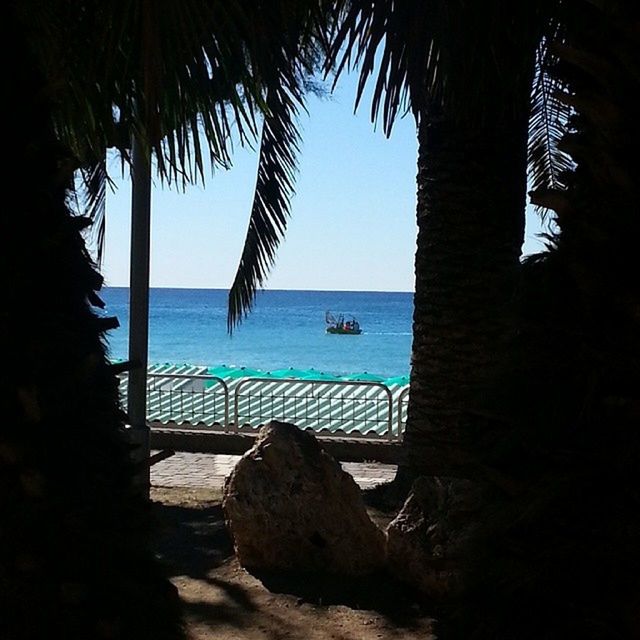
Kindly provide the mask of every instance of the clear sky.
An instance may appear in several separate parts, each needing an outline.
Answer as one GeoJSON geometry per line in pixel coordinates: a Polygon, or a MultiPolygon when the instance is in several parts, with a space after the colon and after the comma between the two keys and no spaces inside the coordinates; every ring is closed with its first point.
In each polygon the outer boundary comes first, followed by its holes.
{"type": "MultiPolygon", "coordinates": [[[[370,123],[369,102],[366,97],[355,115],[353,111],[355,91],[354,76],[346,76],[332,96],[322,99],[311,96],[308,103],[309,114],[301,118],[303,140],[291,220],[266,287],[272,289],[412,291],[416,234],[415,215],[416,140],[414,120],[410,114],[397,122],[390,140],[370,123]]],[[[152,196],[151,287],[228,288],[232,282],[243,245],[255,182],[257,152],[240,148],[234,154],[232,169],[207,175],[205,188],[192,186],[186,192],[161,187],[156,180],[152,196]]],[[[109,170],[118,188],[107,196],[107,229],[103,273],[108,286],[129,286],[130,181],[120,179],[119,162],[114,159],[109,170]]],[[[542,245],[536,236],[542,230],[536,215],[528,209],[525,254],[540,250],[542,245]]]]}

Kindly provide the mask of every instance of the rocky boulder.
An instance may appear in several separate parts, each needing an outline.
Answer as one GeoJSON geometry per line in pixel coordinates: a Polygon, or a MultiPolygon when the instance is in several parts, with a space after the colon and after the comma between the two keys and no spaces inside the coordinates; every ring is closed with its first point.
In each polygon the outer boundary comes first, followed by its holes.
{"type": "Polygon", "coordinates": [[[226,522],[234,541],[235,551],[241,565],[250,569],[266,571],[318,571],[346,575],[363,575],[384,565],[384,535],[368,517],[358,485],[333,457],[327,453],[312,434],[298,429],[295,425],[273,421],[264,426],[254,446],[240,459],[232,473],[225,482],[223,504],[226,522]]]}

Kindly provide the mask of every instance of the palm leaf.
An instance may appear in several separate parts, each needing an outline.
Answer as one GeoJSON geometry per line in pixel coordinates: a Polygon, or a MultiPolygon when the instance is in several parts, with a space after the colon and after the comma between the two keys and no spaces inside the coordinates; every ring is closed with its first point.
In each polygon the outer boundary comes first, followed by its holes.
{"type": "MultiPolygon", "coordinates": [[[[571,109],[556,97],[561,85],[559,79],[551,76],[549,72],[556,64],[555,57],[543,41],[538,48],[536,74],[532,92],[531,111],[529,126],[528,161],[530,186],[534,192],[540,189],[563,189],[562,176],[574,166],[569,155],[560,150],[558,145],[567,129],[567,124],[571,115],[571,109]]],[[[537,205],[537,212],[544,216],[547,209],[537,205]]]]}
{"type": "Polygon", "coordinates": [[[327,0],[281,0],[266,7],[264,3],[230,3],[225,0],[157,0],[151,4],[133,0],[115,0],[111,3],[83,2],[81,12],[72,0],[26,0],[22,8],[26,16],[32,11],[47,18],[36,22],[31,38],[48,77],[54,79],[60,106],[55,121],[57,132],[83,162],[104,156],[107,148],[117,147],[124,162],[128,162],[131,139],[136,138],[149,156],[154,155],[160,180],[185,184],[204,179],[204,158],[208,151],[211,166],[230,166],[234,134],[245,145],[256,141],[260,115],[264,115],[258,178],[246,245],[232,291],[230,328],[249,310],[257,287],[263,282],[286,226],[299,141],[295,120],[305,90],[317,89],[308,77],[318,58],[320,38],[329,15],[327,0]]]}
{"type": "Polygon", "coordinates": [[[297,128],[297,117],[300,109],[304,109],[304,94],[309,91],[316,93],[323,92],[320,86],[313,78],[314,69],[318,67],[322,49],[322,35],[327,17],[318,7],[310,11],[299,2],[283,3],[280,12],[272,11],[266,18],[265,32],[281,32],[279,46],[271,48],[272,56],[264,58],[265,43],[258,38],[248,50],[250,64],[265,90],[265,99],[262,108],[264,114],[256,186],[246,237],[238,268],[229,293],[227,325],[230,333],[251,310],[257,289],[263,284],[275,260],[275,252],[284,235],[290,213],[290,199],[293,194],[300,138],[297,128]]]}
{"type": "Polygon", "coordinates": [[[431,87],[431,98],[436,99],[442,87],[437,73],[438,65],[438,53],[432,44],[435,38],[428,16],[433,3],[418,0],[402,3],[391,0],[376,0],[372,2],[342,0],[337,3],[339,12],[338,27],[331,40],[326,69],[335,68],[336,81],[344,70],[359,67],[360,73],[356,96],[356,109],[360,103],[367,83],[377,69],[371,107],[371,117],[374,122],[382,116],[384,133],[390,135],[393,124],[399,112],[409,105],[417,116],[424,104],[426,87],[431,87]]]}
{"type": "Polygon", "coordinates": [[[510,86],[495,86],[495,77],[519,78],[518,82],[529,82],[526,71],[527,63],[513,59],[514,37],[522,38],[522,46],[537,47],[536,71],[532,90],[528,152],[530,181],[533,188],[560,186],[562,174],[573,166],[569,156],[558,149],[570,112],[554,95],[559,88],[557,75],[548,73],[556,60],[545,44],[558,38],[559,30],[559,9],[549,2],[525,3],[511,6],[498,0],[486,3],[454,3],[441,0],[408,0],[402,3],[391,0],[343,0],[338,3],[341,14],[338,29],[332,41],[327,66],[336,67],[336,79],[344,70],[359,67],[360,73],[356,98],[356,108],[361,100],[368,80],[373,78],[374,86],[371,107],[372,122],[381,117],[384,131],[389,136],[394,121],[402,111],[410,108],[418,121],[421,116],[436,117],[444,108],[452,119],[471,119],[479,124],[491,112],[494,116],[500,109],[510,118],[518,109],[523,113],[528,105],[512,105],[510,86]],[[520,33],[509,31],[517,23],[520,33]]]}
{"type": "Polygon", "coordinates": [[[294,192],[294,184],[300,138],[296,125],[297,112],[302,103],[296,88],[282,85],[268,94],[266,103],[269,110],[264,118],[255,193],[246,237],[238,268],[229,293],[227,324],[230,333],[251,310],[257,289],[263,284],[270,269],[274,263],[276,250],[284,235],[290,213],[290,199],[294,192]]]}
{"type": "Polygon", "coordinates": [[[339,0],[339,27],[332,41],[328,65],[335,67],[338,75],[348,68],[359,66],[360,71],[356,107],[362,97],[366,83],[375,74],[371,112],[372,121],[381,116],[385,133],[389,134],[395,118],[409,107],[417,118],[427,115],[437,116],[444,108],[450,118],[477,124],[488,118],[511,117],[525,107],[514,103],[514,96],[521,95],[522,84],[530,82],[531,57],[524,54],[534,50],[541,37],[548,32],[551,1],[513,3],[500,0],[481,3],[450,2],[443,0],[339,0]],[[514,47],[522,48],[523,56],[513,56],[514,47]],[[502,82],[500,78],[510,78],[511,82],[502,82]]]}
{"type": "Polygon", "coordinates": [[[87,217],[91,224],[92,241],[96,249],[98,265],[102,262],[103,257],[106,226],[106,191],[108,186],[115,187],[107,172],[105,159],[100,159],[84,165],[78,171],[80,183],[75,189],[76,201],[75,201],[77,213],[87,217]]]}
{"type": "Polygon", "coordinates": [[[161,0],[151,3],[141,3],[134,0],[115,0],[111,3],[85,2],[81,12],[71,0],[53,0],[49,3],[31,0],[23,4],[24,13],[30,10],[45,17],[35,22],[32,39],[46,73],[52,82],[60,108],[56,114],[56,127],[59,135],[81,158],[102,156],[106,148],[115,147],[123,151],[130,146],[131,136],[135,134],[156,157],[159,175],[162,180],[188,182],[202,178],[205,152],[214,165],[229,166],[231,133],[237,132],[242,141],[256,136],[255,114],[260,112],[262,97],[259,81],[248,61],[248,52],[253,45],[257,7],[246,12],[223,1],[187,0],[179,3],[161,0]]]}

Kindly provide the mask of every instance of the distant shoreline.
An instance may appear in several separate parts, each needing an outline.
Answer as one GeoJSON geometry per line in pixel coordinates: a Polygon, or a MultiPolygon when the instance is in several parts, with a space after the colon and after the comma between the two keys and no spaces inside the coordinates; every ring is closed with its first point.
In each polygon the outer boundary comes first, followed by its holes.
{"type": "MultiPolygon", "coordinates": [[[[258,291],[258,296],[267,293],[277,293],[281,292],[302,293],[308,292],[325,293],[356,293],[379,294],[409,294],[413,295],[414,291],[390,291],[373,289],[369,290],[333,289],[264,289],[258,291]]],[[[173,286],[152,286],[149,290],[183,291],[187,290],[194,291],[205,291],[228,292],[229,288],[203,287],[173,286]]],[[[113,285],[104,285],[104,289],[111,289],[128,290],[129,286],[113,285]]]]}

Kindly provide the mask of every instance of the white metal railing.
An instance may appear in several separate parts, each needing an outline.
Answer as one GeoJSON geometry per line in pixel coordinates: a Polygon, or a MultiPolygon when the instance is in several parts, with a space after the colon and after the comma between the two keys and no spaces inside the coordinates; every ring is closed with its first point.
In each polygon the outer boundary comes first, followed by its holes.
{"type": "Polygon", "coordinates": [[[311,428],[316,431],[324,430],[347,433],[355,431],[362,435],[373,432],[380,436],[381,427],[384,434],[390,440],[397,438],[393,433],[393,422],[392,395],[388,387],[381,383],[361,381],[321,381],[286,378],[281,379],[263,378],[244,378],[236,386],[234,392],[234,416],[233,429],[238,430],[243,418],[251,425],[261,424],[270,419],[292,422],[301,428],[311,428]],[[241,394],[248,386],[250,391],[241,394]]]}
{"type": "Polygon", "coordinates": [[[229,389],[225,381],[220,377],[203,374],[170,374],[162,373],[156,374],[150,373],[148,377],[147,386],[147,417],[149,421],[158,420],[163,422],[171,420],[189,421],[195,423],[213,421],[213,425],[219,424],[224,430],[228,432],[230,422],[229,418],[230,414],[229,389]],[[215,390],[211,384],[221,387],[221,391],[215,390]],[[219,393],[222,397],[219,403],[219,393]]]}
{"type": "MultiPolygon", "coordinates": [[[[226,432],[249,428],[254,429],[271,419],[291,422],[304,429],[365,437],[384,437],[391,441],[401,439],[404,429],[409,388],[404,388],[395,398],[387,386],[379,382],[363,381],[335,381],[247,377],[231,380],[205,374],[159,372],[147,374],[147,419],[151,422],[173,422],[190,426],[219,428],[226,432]]],[[[126,373],[120,376],[122,402],[126,405],[126,373]]]]}

